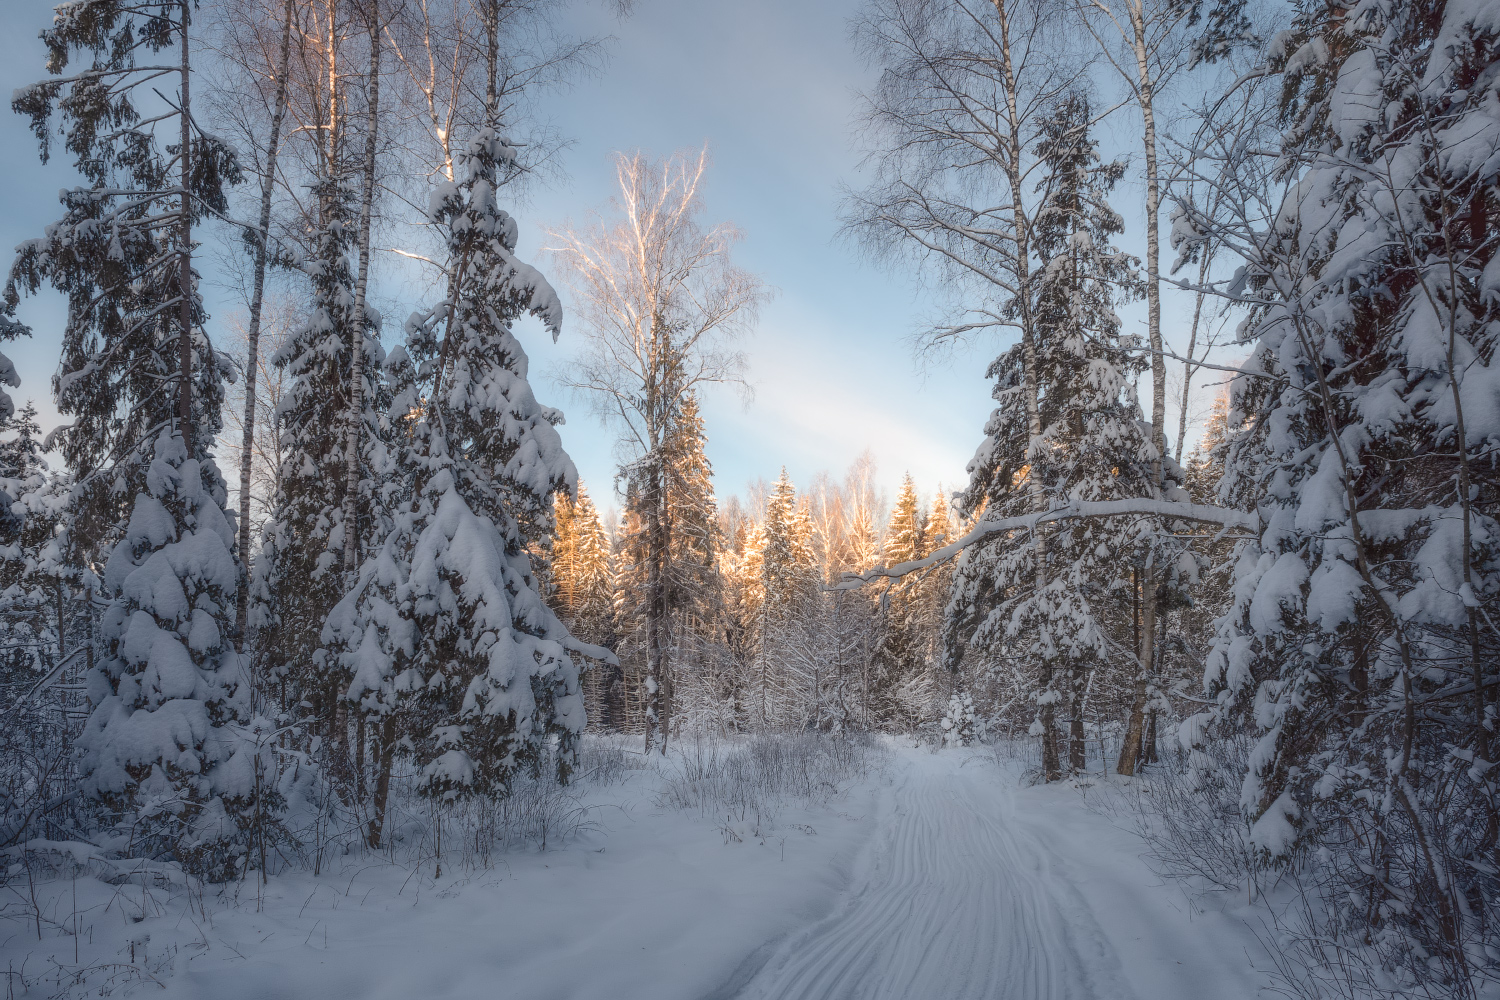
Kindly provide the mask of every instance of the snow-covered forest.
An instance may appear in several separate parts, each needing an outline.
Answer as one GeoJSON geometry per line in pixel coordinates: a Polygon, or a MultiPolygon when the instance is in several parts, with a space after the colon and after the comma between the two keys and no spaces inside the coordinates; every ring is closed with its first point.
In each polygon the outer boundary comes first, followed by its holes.
{"type": "Polygon", "coordinates": [[[582,76],[608,74],[614,39],[573,34],[563,0],[47,0],[5,17],[37,33],[11,102],[61,189],[55,219],[16,248],[0,306],[0,342],[56,359],[50,385],[0,371],[0,922],[8,995],[483,995],[657,997],[1500,996],[1500,3],[1466,0],[863,0],[842,38],[871,71],[846,113],[862,165],[842,189],[838,245],[930,306],[905,365],[945,358],[994,399],[987,422],[942,430],[974,455],[947,483],[895,479],[868,453],[801,482],[773,467],[743,490],[714,476],[708,403],[755,385],[748,344],[779,280],[742,262],[749,217],[730,222],[714,207],[710,148],[617,152],[609,204],[578,203],[570,224],[527,219],[528,196],[564,177],[571,139],[541,110],[582,76]],[[609,477],[583,482],[563,440],[596,435],[615,450],[609,477]],[[568,360],[543,373],[528,358],[549,340],[568,360]]]}

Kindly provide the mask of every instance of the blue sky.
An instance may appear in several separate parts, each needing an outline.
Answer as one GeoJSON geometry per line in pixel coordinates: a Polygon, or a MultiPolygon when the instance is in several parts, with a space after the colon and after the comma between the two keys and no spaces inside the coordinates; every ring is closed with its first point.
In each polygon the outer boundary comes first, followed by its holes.
{"type": "MultiPolygon", "coordinates": [[[[522,255],[536,259],[546,230],[606,204],[613,190],[612,153],[637,148],[659,155],[708,143],[714,160],[705,191],[706,221],[731,220],[745,233],[737,259],[777,291],[744,343],[755,397],[747,404],[731,391],[710,392],[703,404],[720,495],[741,492],[750,480],[774,477],[784,464],[799,486],[825,468],[838,475],[867,447],[874,452],[883,484],[892,489],[909,469],[923,491],[958,488],[991,406],[984,371],[1000,342],[978,344],[937,365],[919,364],[911,337],[930,310],[908,277],[873,264],[837,237],[840,183],[863,184],[850,129],[855,92],[874,78],[853,52],[846,25],[859,0],[762,0],[753,4],[715,0],[638,0],[632,16],[619,20],[605,3],[589,0],[564,15],[576,35],[614,35],[605,71],[545,100],[544,111],[574,143],[562,159],[566,177],[534,193],[520,211],[522,255]]],[[[56,192],[70,177],[62,158],[43,168],[22,119],[0,112],[0,173],[5,179],[0,245],[9,247],[37,233],[58,214],[56,192]]],[[[597,497],[605,495],[613,470],[613,434],[592,417],[585,401],[565,397],[546,374],[577,348],[581,331],[566,327],[557,345],[550,345],[537,324],[522,329],[538,395],[569,413],[563,441],[597,497]]],[[[36,397],[47,426],[57,419],[46,397],[55,366],[62,313],[58,301],[46,296],[26,303],[22,317],[36,329],[33,341],[7,347],[24,380],[16,398],[36,397]]],[[[44,75],[38,32],[50,18],[46,0],[7,0],[0,12],[0,94],[44,75]]],[[[1171,341],[1191,305],[1168,298],[1166,328],[1171,341]]],[[[211,310],[225,316],[237,307],[227,292],[209,291],[211,310]]],[[[1129,220],[1140,186],[1126,184],[1116,202],[1129,220]]],[[[1126,310],[1127,324],[1139,327],[1141,310],[1126,310]]],[[[1140,240],[1138,225],[1126,245],[1140,240]]]]}

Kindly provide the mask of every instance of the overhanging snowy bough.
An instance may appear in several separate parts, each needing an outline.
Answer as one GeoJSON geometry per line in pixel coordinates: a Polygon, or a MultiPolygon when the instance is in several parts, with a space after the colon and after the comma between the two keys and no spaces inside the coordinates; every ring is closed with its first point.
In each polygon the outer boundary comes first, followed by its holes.
{"type": "Polygon", "coordinates": [[[980,519],[968,533],[922,558],[887,567],[876,567],[862,573],[845,572],[835,590],[855,589],[880,578],[899,578],[928,568],[955,557],[967,548],[997,534],[1016,531],[1029,532],[1044,524],[1078,518],[1101,518],[1131,515],[1152,515],[1181,521],[1220,526],[1220,533],[1205,538],[1257,537],[1261,529],[1259,514],[1185,501],[1174,501],[1145,498],[1133,498],[1113,501],[1074,501],[1032,514],[993,519],[980,519]],[[1244,534],[1228,535],[1233,530],[1244,534]]]}

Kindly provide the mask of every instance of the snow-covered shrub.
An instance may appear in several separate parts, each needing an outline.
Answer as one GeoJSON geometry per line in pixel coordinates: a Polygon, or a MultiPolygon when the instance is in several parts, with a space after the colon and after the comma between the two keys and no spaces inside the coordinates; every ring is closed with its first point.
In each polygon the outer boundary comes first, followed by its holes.
{"type": "MultiPolygon", "coordinates": [[[[1137,830],[1150,846],[1148,857],[1159,872],[1170,877],[1195,879],[1197,889],[1243,893],[1249,898],[1258,897],[1267,879],[1276,877],[1277,871],[1250,841],[1250,825],[1239,803],[1240,782],[1254,742],[1246,733],[1229,731],[1218,738],[1168,756],[1168,766],[1152,770],[1147,784],[1131,786],[1120,793],[1134,818],[1137,830]]],[[[1207,720],[1200,715],[1185,726],[1190,731],[1207,720]]]]}
{"type": "Polygon", "coordinates": [[[625,749],[620,738],[612,734],[593,733],[586,736],[579,742],[576,772],[572,780],[594,785],[604,786],[623,781],[629,771],[648,767],[647,759],[639,753],[632,754],[625,749]]]}
{"type": "Polygon", "coordinates": [[[943,746],[952,747],[966,747],[983,740],[985,733],[984,721],[976,712],[972,697],[967,691],[953,691],[950,696],[945,714],[939,724],[943,746]]]}
{"type": "Polygon", "coordinates": [[[658,802],[672,808],[695,811],[715,819],[728,818],[740,822],[753,819],[768,827],[785,801],[825,802],[880,766],[878,745],[866,734],[828,734],[812,731],[792,734],[762,733],[743,740],[724,740],[700,731],[677,743],[675,759],[668,764],[658,802]]]}

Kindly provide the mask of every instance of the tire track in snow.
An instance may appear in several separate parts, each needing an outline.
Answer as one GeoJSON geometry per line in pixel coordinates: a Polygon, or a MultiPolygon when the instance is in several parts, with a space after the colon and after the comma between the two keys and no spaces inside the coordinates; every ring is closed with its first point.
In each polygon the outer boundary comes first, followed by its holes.
{"type": "Polygon", "coordinates": [[[1127,1000],[1133,996],[1098,925],[1070,883],[1052,872],[1048,850],[1013,820],[1013,801],[983,776],[955,768],[950,757],[914,761],[889,792],[888,811],[845,902],[832,915],[780,942],[756,975],[734,995],[745,1000],[894,1000],[898,998],[1054,1000],[1127,1000]]]}

